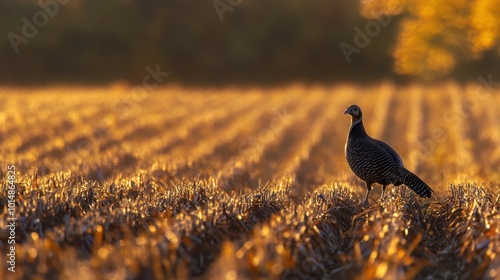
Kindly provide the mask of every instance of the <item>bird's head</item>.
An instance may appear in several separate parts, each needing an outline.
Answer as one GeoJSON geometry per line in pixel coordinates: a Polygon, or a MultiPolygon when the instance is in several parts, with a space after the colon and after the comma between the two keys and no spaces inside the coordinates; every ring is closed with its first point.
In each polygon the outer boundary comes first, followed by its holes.
{"type": "Polygon", "coordinates": [[[356,123],[361,120],[362,116],[362,112],[360,107],[357,105],[351,105],[345,110],[344,114],[348,114],[351,115],[352,119],[352,123],[356,123]]]}

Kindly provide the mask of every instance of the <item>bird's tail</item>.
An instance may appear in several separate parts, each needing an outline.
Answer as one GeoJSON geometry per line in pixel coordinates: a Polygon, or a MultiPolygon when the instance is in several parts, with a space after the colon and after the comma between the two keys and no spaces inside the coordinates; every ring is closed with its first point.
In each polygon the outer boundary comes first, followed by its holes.
{"type": "Polygon", "coordinates": [[[401,181],[413,191],[421,197],[428,198],[429,196],[430,198],[433,191],[428,185],[417,176],[408,170],[404,168],[403,169],[400,174],[401,176],[401,181]]]}

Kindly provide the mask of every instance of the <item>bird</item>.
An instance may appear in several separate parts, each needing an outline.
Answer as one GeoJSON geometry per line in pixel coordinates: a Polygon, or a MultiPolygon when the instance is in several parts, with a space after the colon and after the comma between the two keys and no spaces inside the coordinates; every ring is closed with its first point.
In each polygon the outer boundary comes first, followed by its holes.
{"type": "Polygon", "coordinates": [[[345,146],[345,154],[348,164],[355,175],[365,182],[367,190],[363,205],[367,206],[369,194],[374,183],[378,183],[382,185],[382,193],[381,198],[384,198],[386,187],[391,184],[395,186],[405,185],[422,198],[427,198],[431,197],[433,190],[422,180],[416,175],[405,168],[402,159],[394,149],[387,144],[371,137],[366,132],[363,123],[361,108],[357,105],[350,105],[343,113],[351,116],[351,125],[349,129],[345,146]]]}

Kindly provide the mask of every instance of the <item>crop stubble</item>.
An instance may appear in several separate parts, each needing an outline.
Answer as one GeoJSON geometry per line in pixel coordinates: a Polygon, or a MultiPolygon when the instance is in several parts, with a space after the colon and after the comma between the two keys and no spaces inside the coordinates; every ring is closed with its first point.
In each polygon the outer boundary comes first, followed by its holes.
{"type": "MultiPolygon", "coordinates": [[[[498,93],[487,95],[487,102],[467,104],[477,87],[448,84],[430,87],[415,85],[403,87],[385,83],[378,86],[290,86],[285,88],[200,90],[171,87],[150,92],[138,99],[130,99],[126,92],[114,92],[113,88],[79,89],[77,96],[62,88],[17,92],[12,89],[2,90],[3,105],[2,166],[13,163],[19,173],[17,214],[19,218],[17,257],[19,273],[0,272],[2,278],[69,276],[78,273],[85,279],[130,276],[152,278],[200,276],[206,278],[244,278],[265,277],[290,279],[326,276],[369,278],[481,277],[495,279],[499,272],[500,225],[499,160],[500,139],[497,107],[500,103],[498,93]],[[362,107],[368,133],[389,143],[399,151],[405,163],[431,185],[439,199],[420,200],[405,187],[391,187],[387,199],[379,201],[379,187],[371,195],[371,207],[364,210],[359,203],[365,187],[350,171],[343,157],[344,143],[350,120],[342,114],[347,105],[355,102],[362,107]]],[[[6,220],[5,199],[1,198],[2,222],[6,220]]],[[[1,245],[6,245],[2,224],[1,245]]]]}

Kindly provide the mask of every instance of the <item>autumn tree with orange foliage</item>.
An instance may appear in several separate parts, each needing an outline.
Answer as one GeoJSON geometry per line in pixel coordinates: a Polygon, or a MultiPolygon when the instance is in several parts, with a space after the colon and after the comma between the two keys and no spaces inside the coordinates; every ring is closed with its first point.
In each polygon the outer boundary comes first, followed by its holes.
{"type": "Polygon", "coordinates": [[[452,0],[435,1],[409,0],[363,0],[361,4],[361,12],[364,17],[374,18],[384,15],[402,15],[404,19],[401,24],[393,54],[395,61],[395,70],[402,74],[426,77],[444,75],[450,72],[460,61],[479,59],[485,51],[495,48],[500,52],[499,44],[500,28],[500,0],[452,0]]]}

